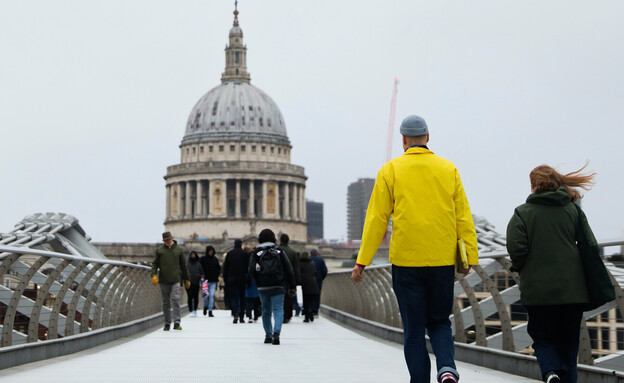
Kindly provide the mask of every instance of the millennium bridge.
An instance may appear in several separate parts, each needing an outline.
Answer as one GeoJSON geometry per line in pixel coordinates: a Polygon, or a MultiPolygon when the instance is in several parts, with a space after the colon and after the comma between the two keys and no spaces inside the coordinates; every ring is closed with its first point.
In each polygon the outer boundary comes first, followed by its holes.
{"type": "MultiPolygon", "coordinates": [[[[160,291],[151,285],[150,267],[107,259],[92,243],[76,219],[70,215],[48,213],[27,216],[9,232],[0,234],[0,332],[0,381],[19,382],[61,381],[66,382],[169,382],[173,381],[264,382],[397,382],[410,380],[402,353],[402,326],[397,304],[392,290],[390,265],[368,266],[365,280],[356,286],[350,279],[350,270],[330,272],[323,286],[321,316],[312,323],[304,323],[297,317],[283,326],[281,346],[264,345],[261,323],[232,324],[229,311],[217,310],[214,318],[183,316],[182,331],[163,332],[160,291]]],[[[457,275],[452,319],[459,373],[463,382],[539,382],[539,370],[526,329],[527,315],[520,304],[517,274],[509,271],[511,264],[505,249],[505,239],[486,220],[475,217],[481,261],[467,276],[457,275]]],[[[624,272],[613,263],[604,260],[616,291],[616,300],[585,314],[582,326],[579,356],[579,382],[624,382],[624,272]]],[[[602,248],[624,246],[624,241],[600,242],[602,248]]]]}

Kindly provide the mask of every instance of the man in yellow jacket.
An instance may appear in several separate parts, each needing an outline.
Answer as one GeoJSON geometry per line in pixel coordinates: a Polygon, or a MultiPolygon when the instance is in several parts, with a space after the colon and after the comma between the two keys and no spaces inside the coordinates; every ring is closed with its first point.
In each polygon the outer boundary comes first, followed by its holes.
{"type": "Polygon", "coordinates": [[[442,383],[458,383],[459,377],[454,360],[454,346],[449,317],[452,311],[454,296],[454,277],[458,254],[458,243],[463,243],[468,265],[457,264],[457,271],[465,274],[469,273],[470,266],[478,263],[477,239],[473,219],[458,171],[451,162],[437,156],[427,148],[429,133],[425,120],[412,114],[403,120],[400,130],[403,141],[404,154],[386,163],[378,173],[367,211],[359,254],[351,276],[354,281],[359,283],[363,278],[364,268],[370,264],[386,232],[390,217],[392,217],[392,233],[389,256],[389,260],[392,265],[393,289],[397,298],[404,327],[404,352],[412,383],[430,382],[430,361],[425,342],[425,328],[428,333],[436,359],[437,367],[437,380],[442,383]]]}

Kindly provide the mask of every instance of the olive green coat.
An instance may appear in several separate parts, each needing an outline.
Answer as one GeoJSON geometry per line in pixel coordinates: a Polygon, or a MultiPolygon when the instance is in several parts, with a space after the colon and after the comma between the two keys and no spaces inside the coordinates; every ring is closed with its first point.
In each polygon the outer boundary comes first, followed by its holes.
{"type": "Polygon", "coordinates": [[[579,217],[579,211],[572,203],[566,189],[562,187],[555,191],[530,194],[526,203],[516,208],[507,228],[507,249],[512,261],[512,270],[520,273],[521,304],[526,305],[556,305],[588,302],[587,290],[579,252],[576,244],[578,223],[582,221],[587,233],[592,233],[585,216],[579,217]]]}
{"type": "Polygon", "coordinates": [[[187,267],[187,263],[182,250],[175,242],[171,247],[169,247],[163,244],[157,248],[152,266],[152,275],[158,275],[159,283],[172,283],[181,282],[184,280],[190,280],[189,273],[187,267]]]}

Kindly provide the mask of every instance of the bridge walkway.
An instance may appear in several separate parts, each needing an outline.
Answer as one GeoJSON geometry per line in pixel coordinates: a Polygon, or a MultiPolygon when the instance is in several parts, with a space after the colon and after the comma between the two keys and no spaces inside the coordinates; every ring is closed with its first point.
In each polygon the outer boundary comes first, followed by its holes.
{"type": "MultiPolygon", "coordinates": [[[[215,318],[185,316],[182,321],[183,330],[165,332],[160,328],[74,354],[10,368],[0,371],[0,382],[38,383],[42,381],[57,382],[122,382],[169,383],[174,381],[188,383],[200,382],[275,383],[339,382],[343,383],[388,382],[409,382],[409,377],[400,345],[365,336],[344,327],[323,316],[311,323],[303,323],[299,316],[283,326],[281,345],[263,344],[264,334],[260,319],[257,323],[233,324],[228,311],[215,311],[215,318]]],[[[529,379],[464,363],[458,362],[462,382],[496,383],[507,382],[519,383],[536,382],[529,379]]]]}

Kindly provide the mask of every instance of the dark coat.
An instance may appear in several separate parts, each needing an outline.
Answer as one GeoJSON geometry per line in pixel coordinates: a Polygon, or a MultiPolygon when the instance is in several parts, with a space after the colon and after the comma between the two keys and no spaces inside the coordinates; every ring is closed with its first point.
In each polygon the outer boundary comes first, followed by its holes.
{"type": "Polygon", "coordinates": [[[223,268],[223,278],[226,284],[243,285],[248,281],[248,277],[249,254],[240,247],[236,247],[228,252],[224,261],[223,268]]]}
{"type": "Polygon", "coordinates": [[[301,274],[301,284],[304,295],[313,294],[318,294],[319,290],[316,279],[316,270],[315,263],[309,259],[300,259],[299,263],[301,274]]]}
{"type": "Polygon", "coordinates": [[[267,288],[274,290],[282,290],[277,292],[288,292],[285,290],[292,290],[296,288],[294,273],[293,269],[287,257],[284,252],[278,249],[283,270],[283,280],[281,286],[266,286],[259,282],[257,276],[257,271],[256,266],[259,262],[259,258],[258,253],[272,247],[278,248],[272,243],[266,243],[258,246],[252,253],[248,263],[248,272],[250,276],[258,285],[258,289],[261,290],[267,291],[267,288]]]}
{"type": "MultiPolygon", "coordinates": [[[[200,257],[200,262],[203,269],[204,277],[208,282],[218,282],[220,273],[221,271],[221,267],[218,258],[214,254],[209,256],[207,251],[207,255],[200,257]]],[[[207,249],[212,247],[210,245],[207,249]]]]}
{"type": "Polygon", "coordinates": [[[320,290],[322,287],[322,283],[326,276],[328,272],[328,270],[325,262],[323,258],[319,255],[315,254],[311,254],[310,259],[315,263],[316,273],[316,278],[317,284],[320,290]]]}
{"type": "MultiPolygon", "coordinates": [[[[577,228],[580,221],[588,222],[582,218],[579,222],[579,214],[564,187],[554,191],[531,194],[526,203],[516,208],[507,228],[507,249],[512,261],[512,270],[520,273],[521,301],[523,305],[556,305],[588,302],[587,290],[579,252],[576,243],[578,237],[577,228]]],[[[591,234],[591,229],[587,223],[585,230],[591,234]]]]}
{"type": "Polygon", "coordinates": [[[288,245],[281,244],[277,247],[284,252],[288,258],[293,269],[295,280],[297,285],[301,285],[301,275],[299,265],[299,258],[295,250],[288,245]]]}
{"type": "Polygon", "coordinates": [[[198,257],[196,257],[193,261],[189,256],[189,259],[187,265],[190,277],[190,282],[194,284],[199,284],[200,280],[203,276],[203,268],[202,268],[198,257]]]}
{"type": "Polygon", "coordinates": [[[174,240],[173,246],[169,247],[163,244],[157,248],[154,260],[152,263],[152,275],[158,275],[159,283],[180,283],[184,280],[190,280],[186,259],[181,248],[180,248],[174,240]]]}

